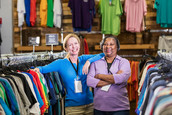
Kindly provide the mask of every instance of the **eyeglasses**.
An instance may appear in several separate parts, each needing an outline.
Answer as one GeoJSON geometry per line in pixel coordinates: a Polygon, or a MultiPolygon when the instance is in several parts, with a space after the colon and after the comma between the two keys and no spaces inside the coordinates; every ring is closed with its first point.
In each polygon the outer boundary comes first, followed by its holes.
{"type": "Polygon", "coordinates": [[[116,44],[104,44],[102,45],[106,47],[109,46],[111,47],[115,45],[116,44]]]}

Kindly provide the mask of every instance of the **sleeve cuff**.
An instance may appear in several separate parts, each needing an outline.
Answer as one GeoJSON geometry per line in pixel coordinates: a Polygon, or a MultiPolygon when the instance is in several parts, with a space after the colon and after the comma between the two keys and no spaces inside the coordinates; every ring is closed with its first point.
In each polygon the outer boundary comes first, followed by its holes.
{"type": "Polygon", "coordinates": [[[117,84],[121,83],[120,79],[120,75],[118,74],[113,74],[114,79],[115,83],[116,84],[117,84]]]}

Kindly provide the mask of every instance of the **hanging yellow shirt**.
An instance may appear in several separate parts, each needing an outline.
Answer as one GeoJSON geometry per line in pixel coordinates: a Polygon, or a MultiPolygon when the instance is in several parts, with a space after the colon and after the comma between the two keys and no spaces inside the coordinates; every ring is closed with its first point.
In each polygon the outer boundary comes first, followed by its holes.
{"type": "Polygon", "coordinates": [[[47,24],[47,0],[41,0],[40,7],[40,16],[41,22],[41,26],[46,26],[47,24]]]}

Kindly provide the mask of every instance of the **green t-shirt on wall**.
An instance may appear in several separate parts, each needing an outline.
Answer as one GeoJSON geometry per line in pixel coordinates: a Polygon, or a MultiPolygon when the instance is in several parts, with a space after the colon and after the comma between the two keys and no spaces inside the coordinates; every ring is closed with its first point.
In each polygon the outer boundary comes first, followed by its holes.
{"type": "Polygon", "coordinates": [[[100,11],[102,18],[102,22],[101,29],[103,34],[109,34],[118,35],[120,32],[120,16],[122,15],[123,11],[122,6],[120,0],[113,0],[111,1],[111,5],[109,4],[109,0],[100,0],[100,11]]]}

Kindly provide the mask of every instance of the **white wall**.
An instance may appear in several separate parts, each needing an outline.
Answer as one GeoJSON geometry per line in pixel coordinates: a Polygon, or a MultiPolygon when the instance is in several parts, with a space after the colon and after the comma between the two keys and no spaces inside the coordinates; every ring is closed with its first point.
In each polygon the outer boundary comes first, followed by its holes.
{"type": "Polygon", "coordinates": [[[10,54],[14,52],[12,50],[13,46],[13,33],[12,18],[12,0],[0,0],[0,16],[2,19],[2,24],[0,28],[2,40],[1,51],[2,54],[10,54]]]}

